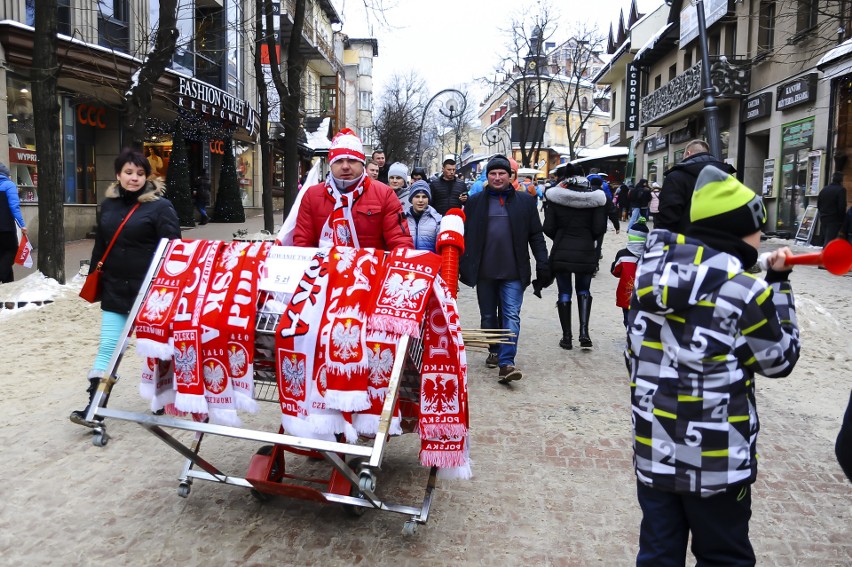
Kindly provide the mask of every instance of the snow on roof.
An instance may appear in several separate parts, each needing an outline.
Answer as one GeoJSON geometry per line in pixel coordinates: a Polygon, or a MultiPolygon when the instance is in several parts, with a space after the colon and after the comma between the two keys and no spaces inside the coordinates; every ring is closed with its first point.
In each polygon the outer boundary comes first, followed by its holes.
{"type": "Polygon", "coordinates": [[[827,52],[817,63],[817,67],[820,68],[825,65],[839,59],[852,55],[852,38],[845,41],[836,47],[827,52]]]}
{"type": "Polygon", "coordinates": [[[634,62],[638,61],[645,52],[653,48],[666,32],[674,26],[674,22],[667,24],[653,35],[637,52],[634,57],[634,62]]]}
{"type": "Polygon", "coordinates": [[[317,130],[312,132],[306,132],[307,141],[307,145],[315,150],[330,149],[331,142],[327,137],[327,133],[329,128],[331,117],[326,117],[321,122],[317,130]]]}

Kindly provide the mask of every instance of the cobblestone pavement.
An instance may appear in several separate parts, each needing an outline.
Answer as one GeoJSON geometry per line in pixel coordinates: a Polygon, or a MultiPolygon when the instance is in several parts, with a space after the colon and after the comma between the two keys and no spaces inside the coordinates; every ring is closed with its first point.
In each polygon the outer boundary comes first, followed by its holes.
{"type": "MultiPolygon", "coordinates": [[[[85,431],[67,422],[67,414],[82,397],[84,371],[94,354],[93,340],[79,353],[69,352],[54,376],[31,376],[25,364],[9,376],[27,388],[0,387],[8,411],[0,420],[0,444],[23,443],[33,449],[24,459],[0,462],[0,470],[7,482],[0,518],[0,555],[4,564],[85,565],[387,565],[402,566],[481,565],[624,566],[634,563],[640,518],[631,463],[629,391],[622,355],[623,335],[620,310],[614,305],[616,279],[608,274],[609,263],[627,238],[610,231],[606,239],[601,273],[593,281],[592,336],[595,345],[592,351],[560,350],[555,285],[539,300],[528,290],[524,302],[518,364],[525,378],[508,386],[497,383],[495,370],[485,369],[483,351],[469,353],[473,480],[438,483],[429,523],[413,537],[400,536],[404,516],[369,511],[358,520],[347,516],[339,507],[281,498],[259,504],[246,490],[196,481],[189,499],[178,498],[175,491],[183,459],[136,424],[115,422],[109,426],[113,438],[105,448],[93,448],[85,431]]],[[[852,277],[836,278],[814,268],[797,268],[793,280],[802,322],[803,356],[792,376],[781,380],[758,379],[758,406],[763,420],[760,441],[761,468],[755,489],[751,535],[761,566],[852,566],[852,490],[833,458],[833,443],[852,381],[848,375],[852,353],[847,343],[852,277]],[[827,359],[837,362],[827,371],[814,371],[814,362],[827,359]],[[808,343],[809,334],[829,337],[819,344],[808,343]]],[[[421,499],[426,475],[416,464],[417,441],[411,435],[392,440],[379,479],[379,492],[404,504],[421,499]]],[[[204,440],[207,458],[225,470],[242,476],[257,445],[219,438],[204,440]]],[[[122,373],[130,379],[118,384],[110,407],[143,411],[144,405],[136,393],[137,357],[129,355],[122,373]]],[[[51,313],[46,305],[43,317],[30,317],[19,331],[36,338],[52,316],[80,318],[81,329],[94,336],[97,322],[95,311],[51,313]]],[[[460,302],[465,327],[479,327],[474,290],[461,289],[460,302]]],[[[275,429],[275,404],[263,404],[262,413],[245,421],[248,426],[275,429]]],[[[34,340],[34,348],[75,349],[74,336],[46,341],[34,340]]],[[[199,235],[216,235],[214,227],[199,235]]]]}

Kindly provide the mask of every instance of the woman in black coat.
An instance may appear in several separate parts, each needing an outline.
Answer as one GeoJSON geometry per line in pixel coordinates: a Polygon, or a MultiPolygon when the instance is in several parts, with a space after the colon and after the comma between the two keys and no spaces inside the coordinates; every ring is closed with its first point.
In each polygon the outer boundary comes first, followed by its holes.
{"type": "MultiPolygon", "coordinates": [[[[162,238],[175,239],[181,236],[177,214],[171,202],[163,197],[163,186],[158,182],[148,180],[151,170],[148,160],[138,151],[126,148],[115,160],[116,182],[108,188],[101,206],[101,213],[90,263],[90,270],[95,270],[119,227],[135,205],[140,204],[124,225],[102,267],[102,279],[103,287],[101,299],[102,318],[99,350],[92,369],[89,373],[89,404],[93,396],[113,354],[157,247],[162,238]]],[[[70,418],[72,422],[91,427],[95,425],[85,419],[89,409],[88,404],[85,409],[72,412],[70,418]]]]}
{"type": "Polygon", "coordinates": [[[590,291],[591,279],[597,268],[596,240],[606,232],[606,194],[600,189],[592,190],[584,178],[574,178],[549,189],[546,193],[547,206],[543,228],[545,234],[553,240],[549,262],[551,273],[555,275],[559,294],[557,307],[563,335],[559,343],[562,348],[569,350],[573,348],[571,326],[571,305],[572,293],[576,287],[579,320],[579,339],[581,348],[592,348],[588,329],[592,298],[590,291]]]}

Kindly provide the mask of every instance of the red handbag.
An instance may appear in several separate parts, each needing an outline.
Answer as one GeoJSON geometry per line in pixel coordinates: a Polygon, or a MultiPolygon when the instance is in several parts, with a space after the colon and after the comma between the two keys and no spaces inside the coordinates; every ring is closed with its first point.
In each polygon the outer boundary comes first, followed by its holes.
{"type": "Polygon", "coordinates": [[[80,297],[91,303],[95,303],[100,301],[102,292],[102,267],[118,236],[126,223],[139,206],[137,202],[126,216],[118,228],[108,246],[101,259],[93,270],[90,265],[90,271],[79,294],[80,297]]]}

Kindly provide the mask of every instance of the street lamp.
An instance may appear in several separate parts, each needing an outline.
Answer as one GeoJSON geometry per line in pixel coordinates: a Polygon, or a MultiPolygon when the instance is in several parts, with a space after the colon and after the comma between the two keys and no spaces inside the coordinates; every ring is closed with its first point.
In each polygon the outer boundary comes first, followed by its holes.
{"type": "Polygon", "coordinates": [[[503,128],[499,126],[492,126],[482,133],[482,142],[490,148],[498,144],[502,145],[498,148],[498,152],[505,155],[508,153],[506,141],[510,139],[509,133],[503,128]],[[500,147],[502,147],[502,151],[500,151],[500,147]]]}
{"type": "Polygon", "coordinates": [[[722,154],[718,112],[711,79],[704,5],[704,0],[694,0],[696,8],[702,67],[702,93],[704,97],[704,111],[707,140],[710,152],[717,159],[722,160],[722,154]]]}
{"type": "Polygon", "coordinates": [[[424,108],[421,118],[417,144],[415,152],[415,166],[420,166],[420,151],[422,140],[423,127],[430,107],[436,100],[439,103],[438,112],[451,122],[455,119],[463,115],[466,109],[467,101],[465,96],[461,91],[454,89],[445,89],[435,94],[427,103],[424,108]]]}

